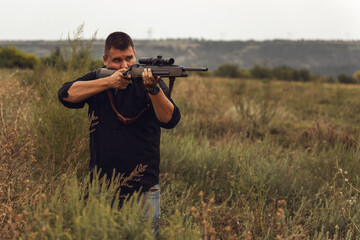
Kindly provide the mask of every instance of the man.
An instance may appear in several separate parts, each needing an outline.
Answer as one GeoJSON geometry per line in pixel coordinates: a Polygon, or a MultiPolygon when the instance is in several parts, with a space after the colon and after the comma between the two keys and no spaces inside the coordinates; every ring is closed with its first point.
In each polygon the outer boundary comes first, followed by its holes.
{"type": "MultiPolygon", "coordinates": [[[[121,195],[131,194],[140,189],[147,196],[149,192],[153,195],[160,192],[158,187],[159,177],[160,151],[160,127],[171,129],[176,126],[180,119],[180,111],[168,95],[168,88],[160,78],[154,78],[150,69],[145,69],[142,75],[142,79],[134,79],[131,84],[128,79],[129,75],[125,76],[121,74],[137,61],[133,41],[125,32],[114,32],[106,38],[103,61],[106,68],[117,70],[114,74],[108,77],[97,79],[96,72],[91,72],[73,81],[65,83],[59,90],[58,96],[63,105],[70,108],[83,108],[86,102],[89,106],[89,115],[92,121],[90,132],[90,170],[94,170],[95,166],[101,170],[101,176],[106,174],[110,179],[115,169],[116,174],[120,173],[129,176],[138,165],[146,165],[145,171],[141,173],[140,180],[127,182],[130,187],[121,187],[121,195]],[[123,121],[124,117],[128,120],[123,121]]],[[[160,213],[158,209],[156,215],[160,213]]]]}

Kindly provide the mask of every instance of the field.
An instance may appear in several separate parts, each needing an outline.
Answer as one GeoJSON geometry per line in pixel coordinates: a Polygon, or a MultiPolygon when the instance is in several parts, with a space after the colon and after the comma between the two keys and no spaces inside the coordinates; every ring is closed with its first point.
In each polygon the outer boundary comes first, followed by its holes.
{"type": "MultiPolygon", "coordinates": [[[[360,239],[360,214],[359,210],[360,168],[359,161],[360,103],[359,86],[310,82],[261,81],[254,79],[229,79],[192,75],[186,79],[177,79],[172,96],[182,113],[182,120],[175,129],[162,131],[161,155],[161,239],[360,239]]],[[[87,109],[77,110],[66,109],[57,101],[57,91],[64,81],[72,80],[88,71],[85,67],[58,69],[54,67],[40,67],[34,71],[6,69],[0,70],[0,238],[5,239],[153,239],[150,223],[141,218],[143,209],[136,204],[126,206],[119,211],[110,207],[115,186],[111,185],[106,188],[97,181],[90,183],[87,171],[88,158],[88,126],[87,109]],[[101,185],[101,195],[98,190],[101,185]]]]}

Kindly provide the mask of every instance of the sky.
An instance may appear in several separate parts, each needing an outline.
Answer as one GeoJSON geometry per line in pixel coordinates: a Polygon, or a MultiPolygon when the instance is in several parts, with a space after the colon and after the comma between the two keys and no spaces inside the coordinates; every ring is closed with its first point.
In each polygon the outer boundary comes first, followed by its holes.
{"type": "Polygon", "coordinates": [[[209,40],[263,40],[284,39],[297,40],[301,39],[310,40],[360,40],[360,0],[150,0],[127,0],[104,0],[100,1],[88,0],[0,0],[0,40],[65,40],[74,33],[79,26],[83,25],[83,38],[90,40],[94,35],[96,39],[105,39],[111,32],[118,31],[126,32],[134,39],[162,39],[189,38],[209,40]]]}

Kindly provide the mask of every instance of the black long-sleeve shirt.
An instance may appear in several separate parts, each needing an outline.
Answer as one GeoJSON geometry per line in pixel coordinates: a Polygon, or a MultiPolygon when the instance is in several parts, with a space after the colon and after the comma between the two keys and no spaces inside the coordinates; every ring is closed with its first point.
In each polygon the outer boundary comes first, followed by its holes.
{"type": "MultiPolygon", "coordinates": [[[[110,104],[106,91],[95,95],[79,103],[71,103],[62,99],[68,96],[68,90],[75,81],[88,81],[96,79],[96,72],[91,72],[74,81],[65,83],[60,89],[58,93],[59,99],[64,106],[71,108],[83,108],[86,103],[90,106],[88,112],[92,117],[92,122],[90,132],[90,169],[93,170],[96,166],[102,170],[102,174],[106,174],[111,178],[114,168],[117,173],[124,173],[126,177],[135,169],[138,164],[147,165],[146,169],[139,182],[134,181],[129,183],[134,187],[121,189],[122,194],[131,193],[141,187],[143,191],[148,191],[149,188],[158,183],[159,179],[160,151],[160,138],[161,132],[160,127],[169,129],[175,127],[179,121],[181,116],[178,108],[169,97],[169,91],[166,85],[162,80],[159,84],[166,96],[174,105],[174,111],[171,120],[167,123],[163,123],[158,120],[151,104],[149,109],[147,110],[133,123],[125,125],[120,122],[110,104]]],[[[126,117],[132,118],[138,114],[148,103],[145,93],[145,89],[141,80],[134,80],[126,89],[114,91],[115,105],[119,113],[126,117]]]]}

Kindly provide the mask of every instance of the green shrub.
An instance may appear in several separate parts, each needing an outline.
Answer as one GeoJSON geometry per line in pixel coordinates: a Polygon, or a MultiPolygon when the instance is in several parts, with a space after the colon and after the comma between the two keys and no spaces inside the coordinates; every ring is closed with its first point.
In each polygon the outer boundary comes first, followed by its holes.
{"type": "Polygon", "coordinates": [[[306,69],[302,69],[298,70],[294,70],[294,80],[297,81],[302,81],[307,82],[311,80],[311,76],[308,70],[306,69]]]}
{"type": "Polygon", "coordinates": [[[55,68],[61,70],[67,70],[69,66],[73,68],[78,68],[80,64],[81,64],[85,64],[85,66],[88,66],[89,70],[94,70],[103,66],[103,60],[101,59],[95,59],[91,58],[85,54],[83,53],[92,49],[90,44],[88,47],[87,45],[84,49],[78,50],[77,48],[78,53],[74,55],[75,59],[81,63],[79,64],[77,63],[74,65],[69,64],[69,57],[65,55],[66,49],[66,48],[63,49],[57,48],[51,52],[49,56],[42,58],[41,61],[44,65],[55,68]],[[87,59],[85,58],[90,58],[90,62],[84,63],[84,59],[87,59]]]}
{"type": "Polygon", "coordinates": [[[81,25],[74,34],[73,40],[69,36],[67,45],[61,48],[57,48],[52,51],[49,56],[45,57],[41,59],[43,64],[49,67],[51,67],[59,71],[69,71],[80,70],[85,71],[94,70],[103,66],[103,62],[102,59],[96,59],[92,58],[93,49],[92,47],[95,36],[95,34],[91,40],[83,40],[81,37],[83,30],[83,25],[81,25]]]}
{"type": "Polygon", "coordinates": [[[294,80],[294,71],[291,67],[285,66],[280,66],[273,68],[272,73],[272,74],[276,79],[281,80],[294,80]]]}
{"type": "Polygon", "coordinates": [[[36,153],[39,161],[52,161],[56,167],[70,165],[72,160],[78,158],[77,162],[81,164],[87,164],[88,158],[88,128],[90,123],[87,115],[87,111],[86,107],[82,109],[68,109],[61,104],[58,99],[58,89],[66,82],[72,81],[90,71],[92,67],[92,60],[91,56],[93,40],[87,41],[81,41],[82,28],[79,28],[73,39],[69,38],[68,43],[69,48],[64,47],[61,51],[56,51],[53,55],[52,61],[50,61],[54,66],[39,65],[32,73],[27,75],[26,83],[33,86],[36,90],[37,97],[32,99],[31,106],[32,127],[37,133],[38,146],[36,153]],[[44,142],[48,144],[40,144],[44,142]]]}
{"type": "Polygon", "coordinates": [[[356,79],[351,76],[343,74],[342,74],[338,76],[338,82],[348,84],[354,84],[359,83],[356,79]]]}
{"type": "Polygon", "coordinates": [[[240,73],[240,77],[245,78],[251,78],[251,74],[250,71],[244,68],[242,68],[239,73],[240,73]]]}
{"type": "Polygon", "coordinates": [[[62,51],[58,46],[56,49],[52,50],[49,56],[44,57],[41,59],[42,63],[43,64],[50,67],[57,67],[61,69],[65,69],[66,67],[66,65],[62,51]]]}
{"type": "Polygon", "coordinates": [[[279,67],[274,67],[272,71],[272,76],[277,79],[279,80],[294,81],[309,81],[312,79],[308,70],[304,69],[297,70],[292,68],[288,66],[277,66],[279,67]]]}
{"type": "Polygon", "coordinates": [[[93,181],[89,181],[89,175],[82,181],[78,180],[74,173],[69,176],[62,176],[64,184],[51,194],[39,192],[36,196],[36,200],[30,204],[29,199],[25,198],[25,202],[23,203],[24,211],[28,213],[24,220],[26,220],[23,237],[31,239],[119,239],[154,239],[154,234],[152,228],[151,217],[143,217],[146,216],[151,216],[152,209],[148,209],[149,203],[145,203],[138,194],[134,194],[131,199],[125,202],[121,210],[117,209],[119,196],[118,187],[121,186],[121,178],[114,178],[109,184],[105,184],[104,181],[98,181],[96,176],[93,181]]]}
{"type": "Polygon", "coordinates": [[[360,82],[360,70],[355,72],[354,73],[352,77],[358,82],[360,82]]]}
{"type": "Polygon", "coordinates": [[[9,46],[7,47],[0,47],[0,68],[27,68],[34,69],[37,64],[39,63],[39,59],[33,54],[26,53],[17,49],[17,48],[13,46],[9,46]]]}
{"type": "Polygon", "coordinates": [[[221,77],[236,78],[240,77],[239,68],[238,64],[234,64],[228,63],[220,66],[214,71],[215,76],[221,77]]]}
{"type": "Polygon", "coordinates": [[[250,72],[253,78],[264,79],[271,79],[272,77],[272,73],[271,69],[268,68],[264,66],[254,65],[250,70],[250,72]]]}
{"type": "Polygon", "coordinates": [[[325,78],[325,82],[330,83],[336,83],[337,81],[337,79],[332,76],[329,76],[325,78]]]}

